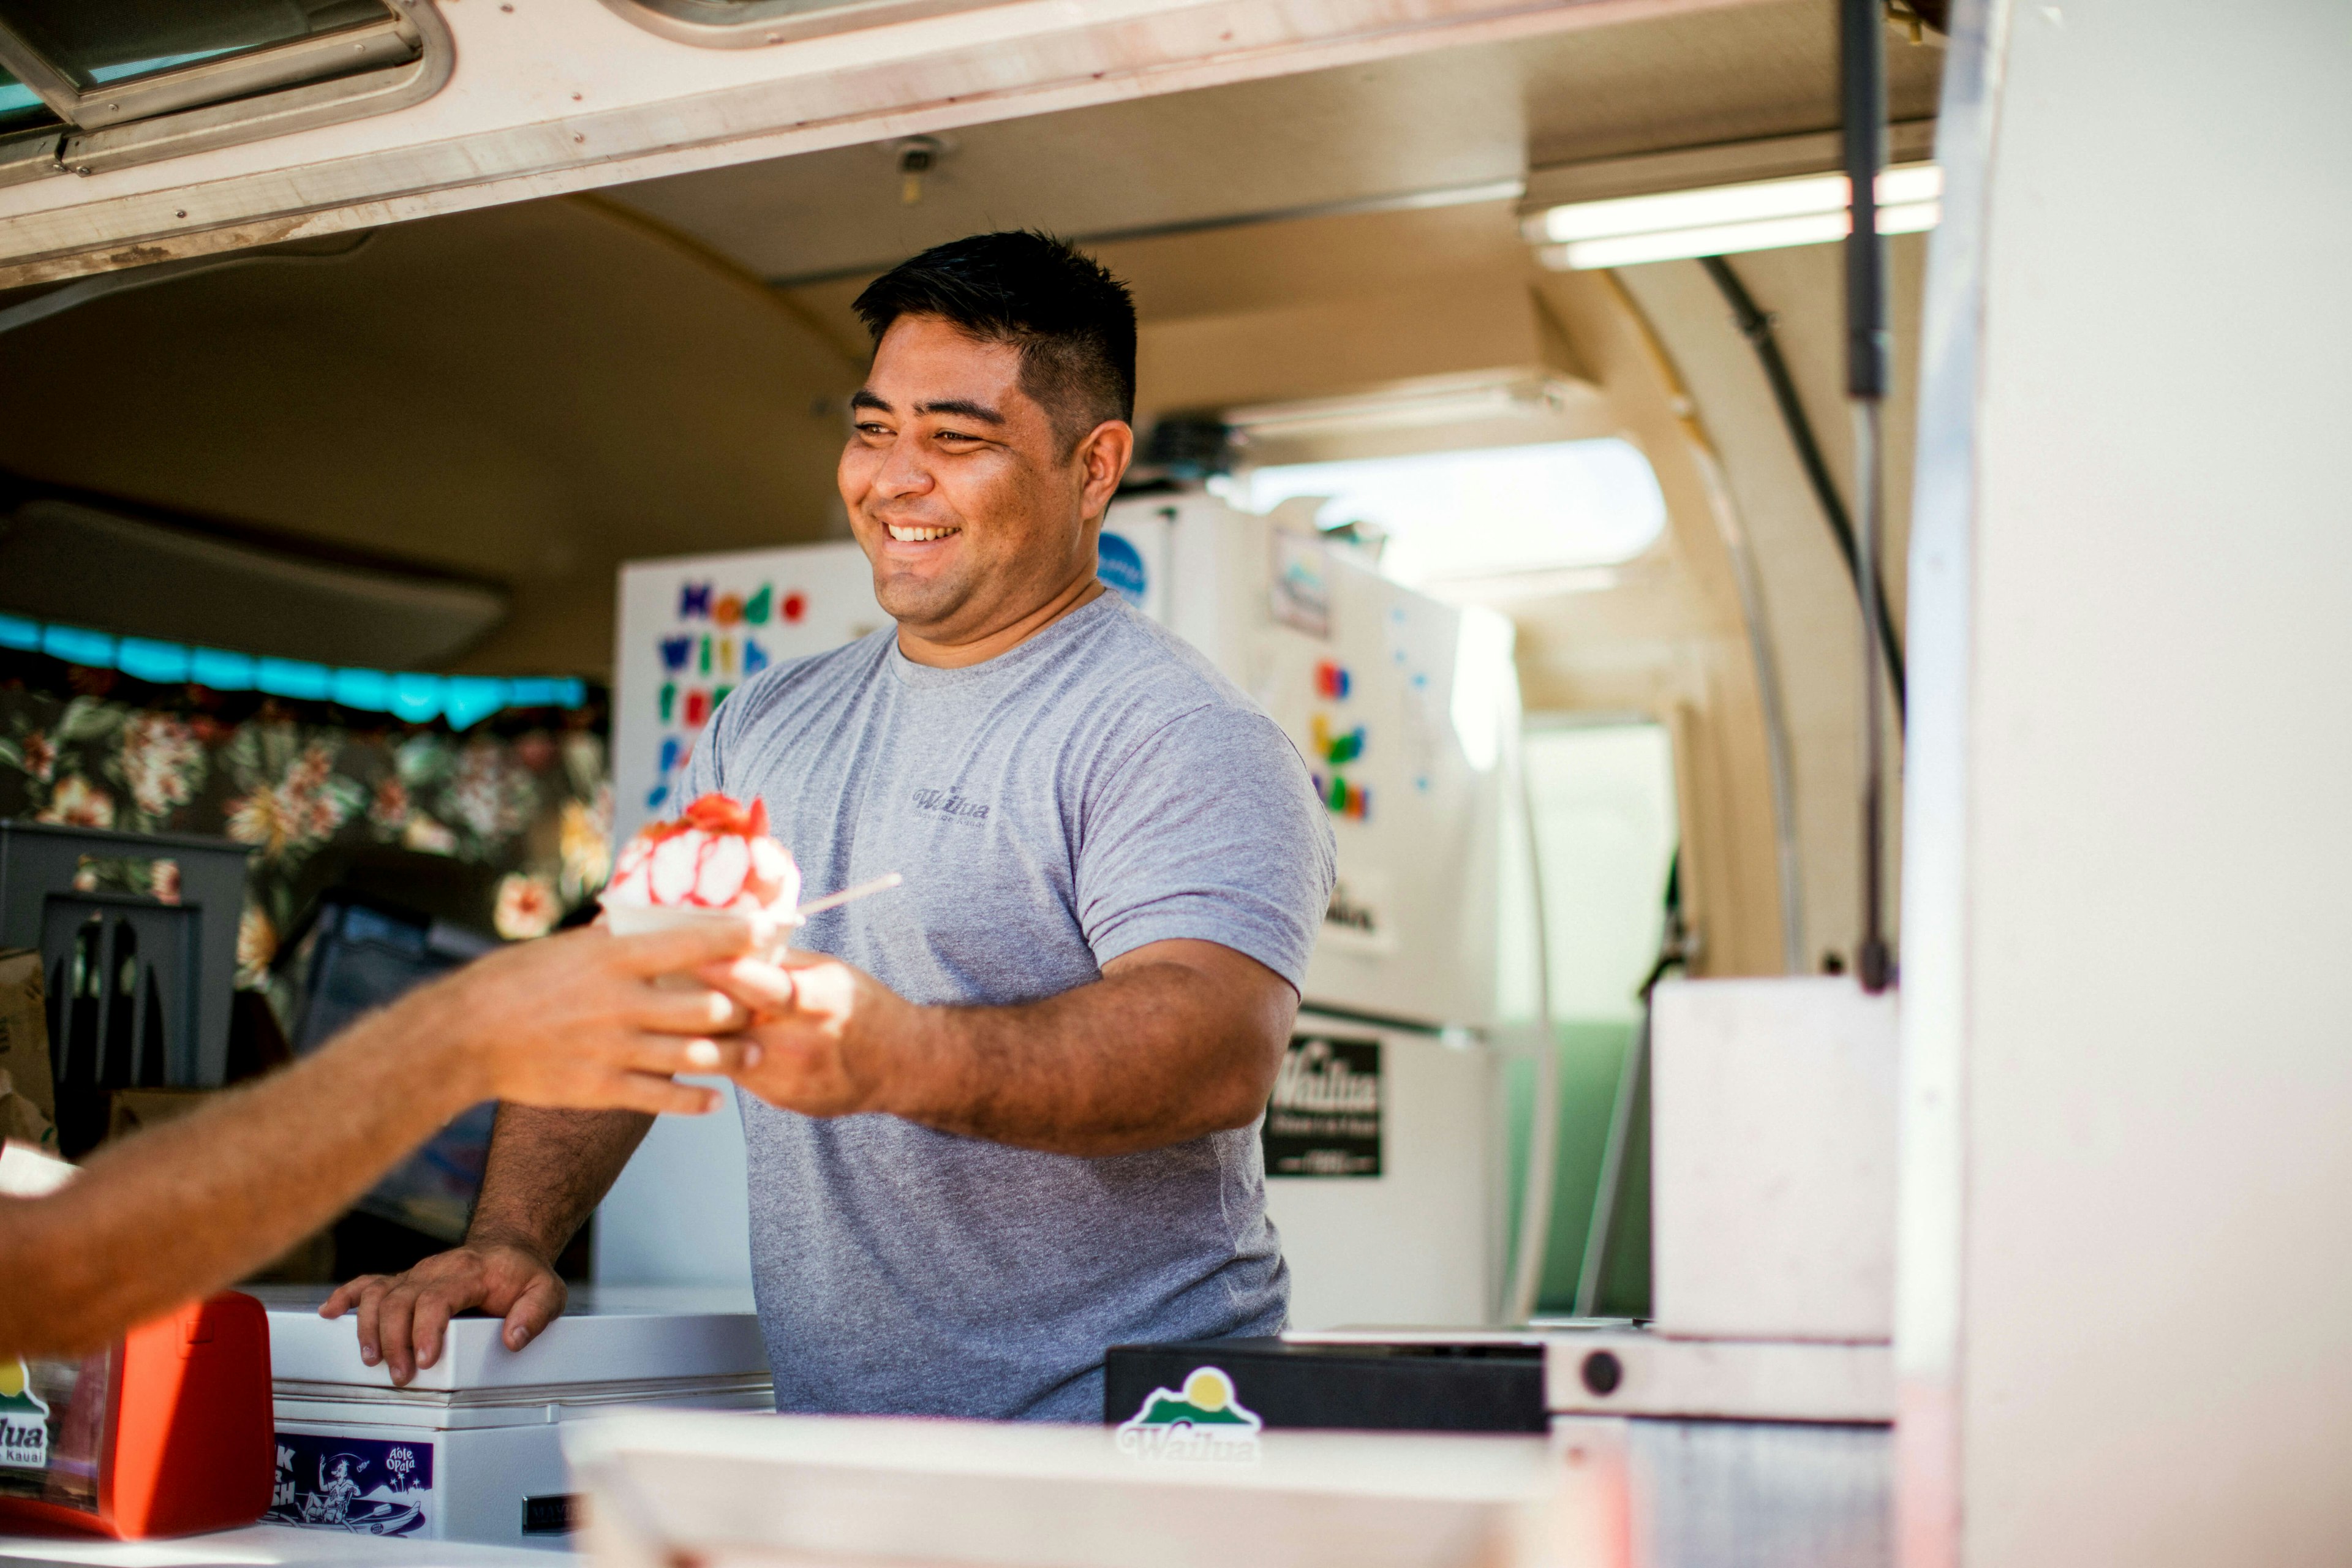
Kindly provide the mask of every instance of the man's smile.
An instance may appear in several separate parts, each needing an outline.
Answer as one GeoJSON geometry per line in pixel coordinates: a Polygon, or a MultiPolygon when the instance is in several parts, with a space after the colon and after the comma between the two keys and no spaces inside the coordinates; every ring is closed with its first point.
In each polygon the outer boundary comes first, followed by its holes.
{"type": "Polygon", "coordinates": [[[886,528],[891,539],[900,542],[927,542],[957,534],[961,531],[960,527],[904,525],[886,522],[886,528]]]}

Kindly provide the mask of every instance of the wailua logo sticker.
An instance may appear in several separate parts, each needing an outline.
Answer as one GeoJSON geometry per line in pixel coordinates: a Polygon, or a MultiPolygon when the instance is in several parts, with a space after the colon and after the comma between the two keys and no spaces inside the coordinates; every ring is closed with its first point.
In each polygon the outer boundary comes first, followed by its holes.
{"type": "Polygon", "coordinates": [[[0,1468],[46,1470],[48,1458],[48,1406],[31,1387],[29,1370],[22,1357],[0,1362],[0,1468]]]}
{"type": "Polygon", "coordinates": [[[1116,1442],[1119,1451],[1145,1458],[1219,1460],[1252,1460],[1257,1456],[1261,1417],[1240,1404],[1229,1374],[1213,1366],[1201,1366],[1187,1375],[1181,1391],[1155,1388],[1135,1415],[1116,1429],[1116,1442]]]}

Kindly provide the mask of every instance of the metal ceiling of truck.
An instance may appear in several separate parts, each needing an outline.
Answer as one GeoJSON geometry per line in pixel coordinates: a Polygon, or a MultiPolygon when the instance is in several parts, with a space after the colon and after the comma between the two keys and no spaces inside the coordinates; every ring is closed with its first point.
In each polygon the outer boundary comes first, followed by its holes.
{"type": "MultiPolygon", "coordinates": [[[[1519,179],[1530,166],[1826,129],[1836,124],[1833,15],[1816,0],[1706,9],[1513,42],[1448,48],[1365,65],[974,126],[954,132],[918,205],[903,204],[894,155],[883,145],[850,147],[620,186],[609,196],[691,236],[759,275],[789,284],[878,269],[932,243],[989,227],[1039,226],[1082,237],[1100,237],[1433,193],[1469,196],[1519,179]]],[[[1889,38],[1891,107],[1897,120],[1932,115],[1943,55],[1932,34],[1924,47],[1889,38]]]]}

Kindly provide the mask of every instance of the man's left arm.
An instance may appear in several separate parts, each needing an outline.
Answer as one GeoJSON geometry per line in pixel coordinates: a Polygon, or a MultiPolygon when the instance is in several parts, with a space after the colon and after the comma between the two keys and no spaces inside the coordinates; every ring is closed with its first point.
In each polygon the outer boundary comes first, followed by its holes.
{"type": "Polygon", "coordinates": [[[1257,961],[1211,941],[1172,939],[1146,943],[1103,964],[1101,980],[1037,1002],[999,1006],[923,1006],[906,1001],[858,969],[819,954],[789,953],[780,968],[748,959],[706,968],[702,975],[755,1013],[738,1082],[774,1105],[818,1117],[881,1111],[954,1133],[1051,1152],[1099,1157],[1160,1147],[1251,1122],[1265,1108],[1299,1002],[1288,982],[1257,961]]]}

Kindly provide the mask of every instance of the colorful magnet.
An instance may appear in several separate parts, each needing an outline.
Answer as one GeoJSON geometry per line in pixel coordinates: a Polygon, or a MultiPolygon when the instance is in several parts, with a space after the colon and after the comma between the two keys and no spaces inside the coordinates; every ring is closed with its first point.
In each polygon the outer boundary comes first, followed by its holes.
{"type": "Polygon", "coordinates": [[[662,638],[658,647],[665,668],[675,673],[685,669],[693,651],[694,640],[690,635],[662,638]]]}
{"type": "Polygon", "coordinates": [[[676,701],[677,688],[674,682],[666,682],[660,689],[658,696],[658,712],[659,721],[666,724],[671,721],[676,701]]]}
{"type": "Polygon", "coordinates": [[[744,617],[744,603],[740,595],[730,594],[719,598],[712,610],[712,620],[722,628],[729,628],[740,623],[744,617]]]}
{"type": "Polygon", "coordinates": [[[781,610],[784,620],[788,623],[797,624],[803,617],[806,608],[805,595],[796,590],[786,595],[782,603],[781,610]]]}
{"type": "Polygon", "coordinates": [[[688,729],[698,729],[705,722],[709,711],[709,694],[706,691],[696,689],[688,692],[685,697],[683,721],[688,729]]]}
{"type": "Polygon", "coordinates": [[[744,604],[742,611],[743,618],[750,625],[765,625],[771,615],[772,586],[765,584],[744,604]]]}
{"type": "Polygon", "coordinates": [[[1345,700],[1349,696],[1352,687],[1351,676],[1345,667],[1333,660],[1323,660],[1317,665],[1315,674],[1318,694],[1328,700],[1345,700]]]}
{"type": "Polygon", "coordinates": [[[681,584],[678,617],[682,619],[708,618],[711,612],[712,584],[681,584]]]}
{"type": "Polygon", "coordinates": [[[1360,758],[1364,751],[1367,738],[1366,727],[1359,725],[1351,731],[1334,735],[1325,716],[1318,714],[1309,721],[1312,750],[1334,768],[1360,758]]]}
{"type": "Polygon", "coordinates": [[[747,637],[745,641],[742,663],[743,673],[747,677],[766,668],[772,661],[767,652],[753,639],[747,637]]]}
{"type": "Polygon", "coordinates": [[[1327,779],[1321,773],[1311,775],[1317,795],[1328,810],[1349,820],[1368,821],[1370,791],[1336,775],[1327,779]]]}

